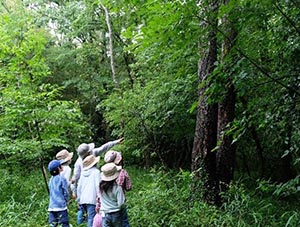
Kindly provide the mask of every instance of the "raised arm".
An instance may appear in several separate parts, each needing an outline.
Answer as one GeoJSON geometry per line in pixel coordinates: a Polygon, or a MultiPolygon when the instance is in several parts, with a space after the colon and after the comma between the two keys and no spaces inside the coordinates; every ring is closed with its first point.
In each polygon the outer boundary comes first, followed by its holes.
{"type": "Polygon", "coordinates": [[[120,139],[108,142],[97,148],[95,148],[92,150],[92,154],[96,157],[108,150],[112,147],[116,145],[117,144],[118,144],[122,143],[123,139],[124,138],[120,138],[120,139]]]}

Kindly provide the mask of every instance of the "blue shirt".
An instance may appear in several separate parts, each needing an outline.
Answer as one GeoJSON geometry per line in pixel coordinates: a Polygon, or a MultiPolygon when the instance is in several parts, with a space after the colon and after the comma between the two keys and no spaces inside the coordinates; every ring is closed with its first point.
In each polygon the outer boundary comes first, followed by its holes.
{"type": "Polygon", "coordinates": [[[68,186],[67,181],[64,176],[59,175],[55,175],[57,176],[52,176],[49,181],[49,187],[50,195],[49,202],[48,211],[59,211],[66,210],[67,208],[68,201],[69,197],[68,186]]]}

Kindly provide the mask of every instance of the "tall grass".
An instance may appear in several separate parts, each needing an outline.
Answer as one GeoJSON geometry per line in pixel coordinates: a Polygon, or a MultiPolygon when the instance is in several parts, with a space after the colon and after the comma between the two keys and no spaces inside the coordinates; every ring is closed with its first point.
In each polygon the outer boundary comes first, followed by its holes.
{"type": "MultiPolygon", "coordinates": [[[[224,202],[223,206],[219,208],[212,206],[200,201],[193,201],[194,196],[192,196],[190,186],[192,181],[192,177],[190,173],[185,171],[170,171],[166,172],[153,169],[149,171],[132,167],[127,169],[131,177],[134,189],[126,194],[130,222],[132,227],[159,226],[176,227],[205,226],[300,226],[300,213],[297,204],[291,201],[286,198],[282,198],[271,192],[273,187],[270,183],[268,188],[259,185],[256,189],[248,190],[246,186],[238,182],[230,186],[229,191],[223,195],[224,202]]],[[[21,226],[40,227],[47,226],[48,216],[47,208],[48,204],[48,194],[40,171],[26,172],[18,170],[12,172],[2,169],[0,172],[1,176],[0,181],[0,226],[12,227],[21,226]]],[[[76,227],[76,205],[73,200],[69,206],[69,216],[71,225],[76,227]]],[[[273,189],[278,191],[278,186],[273,189]]]]}
{"type": "MultiPolygon", "coordinates": [[[[176,227],[193,226],[232,226],[236,227],[245,226],[300,226],[299,198],[295,197],[292,202],[286,198],[277,196],[278,186],[271,187],[262,191],[259,187],[250,190],[240,181],[236,181],[223,196],[223,203],[222,207],[218,207],[212,206],[200,201],[193,201],[197,196],[192,195],[190,185],[192,185],[192,176],[189,172],[183,171],[171,171],[165,172],[158,170],[153,170],[146,173],[142,171],[131,170],[133,177],[133,184],[137,184],[133,191],[128,193],[127,197],[129,206],[128,210],[130,219],[132,226],[172,226],[176,227]],[[144,180],[147,175],[147,181],[144,180]]],[[[197,193],[201,194],[201,190],[197,193]]]]}

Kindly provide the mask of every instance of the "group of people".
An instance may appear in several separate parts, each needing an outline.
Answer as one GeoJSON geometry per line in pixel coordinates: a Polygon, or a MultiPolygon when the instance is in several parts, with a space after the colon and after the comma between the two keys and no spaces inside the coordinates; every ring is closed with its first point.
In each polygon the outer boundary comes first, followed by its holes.
{"type": "Polygon", "coordinates": [[[73,174],[71,178],[72,170],[70,166],[73,156],[73,152],[68,152],[65,148],[56,154],[56,159],[52,160],[48,165],[48,169],[51,175],[49,182],[49,204],[48,208],[49,216],[49,222],[50,226],[62,225],[64,227],[69,227],[68,205],[70,200],[70,193],[78,204],[77,219],[77,224],[81,224],[86,221],[88,227],[105,227],[109,226],[122,227],[129,227],[128,214],[127,215],[125,192],[131,190],[131,180],[126,170],[122,168],[122,153],[109,149],[113,146],[122,142],[123,138],[117,140],[109,142],[97,148],[94,143],[87,144],[83,143],[78,146],[77,151],[78,157],[74,165],[73,174]],[[104,158],[105,163],[99,171],[97,165],[100,159],[99,155],[106,152],[104,158]]]}

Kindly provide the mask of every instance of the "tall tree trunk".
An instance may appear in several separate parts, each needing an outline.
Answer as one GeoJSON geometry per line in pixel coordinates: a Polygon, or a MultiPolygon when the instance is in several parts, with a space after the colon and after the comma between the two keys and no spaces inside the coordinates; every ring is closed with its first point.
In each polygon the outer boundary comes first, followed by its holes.
{"type": "MultiPolygon", "coordinates": [[[[209,104],[207,101],[206,91],[207,87],[206,86],[199,89],[199,102],[197,108],[196,124],[193,147],[192,154],[192,170],[195,174],[195,182],[199,182],[199,179],[204,180],[204,200],[209,203],[215,203],[216,199],[217,180],[216,177],[216,153],[211,151],[215,148],[217,139],[217,104],[209,104]]],[[[215,68],[215,63],[217,60],[217,20],[216,13],[218,9],[218,1],[213,1],[209,0],[209,4],[206,6],[210,17],[204,24],[205,28],[208,29],[207,38],[208,44],[207,49],[203,51],[202,58],[199,62],[198,69],[198,73],[199,83],[206,81],[208,77],[213,71],[215,68]]],[[[196,194],[197,189],[194,185],[194,190],[196,194]]]]}
{"type": "MultiPolygon", "coordinates": [[[[281,159],[281,168],[279,180],[282,182],[286,182],[296,177],[296,174],[293,168],[293,163],[292,165],[293,160],[292,153],[292,144],[293,124],[293,120],[294,122],[293,116],[287,116],[285,129],[281,136],[285,141],[283,148],[284,151],[288,151],[288,153],[284,155],[281,159]]],[[[294,98],[291,102],[292,102],[289,106],[289,113],[295,113],[295,109],[296,105],[294,98]]]]}
{"type": "Polygon", "coordinates": [[[112,78],[116,88],[120,88],[120,86],[118,81],[116,77],[115,68],[114,59],[113,42],[113,35],[110,21],[110,17],[108,9],[102,4],[101,5],[101,6],[105,12],[106,19],[106,23],[108,28],[109,38],[109,49],[110,59],[112,75],[112,78]]]}
{"type": "Polygon", "coordinates": [[[220,141],[220,145],[217,152],[217,173],[220,187],[220,191],[225,191],[228,185],[233,178],[234,171],[235,157],[235,145],[231,143],[233,140],[232,135],[226,133],[226,131],[230,126],[234,119],[235,94],[234,87],[231,83],[227,89],[226,95],[223,101],[219,103],[218,114],[218,140],[220,141]]]}
{"type": "Polygon", "coordinates": [[[286,182],[294,178],[296,175],[293,169],[292,165],[293,157],[292,159],[291,147],[291,143],[292,129],[293,127],[291,123],[287,123],[287,129],[286,127],[287,133],[286,131],[287,135],[283,135],[282,138],[285,138],[287,141],[285,145],[284,146],[284,150],[289,152],[282,157],[281,156],[280,165],[281,169],[280,173],[281,173],[279,178],[280,182],[286,182]]]}
{"type": "MultiPolygon", "coordinates": [[[[252,124],[254,123],[249,122],[248,124],[247,122],[247,128],[250,130],[251,134],[256,146],[256,150],[258,157],[260,161],[261,169],[260,174],[260,178],[263,178],[265,174],[265,164],[266,166],[265,159],[263,153],[263,149],[260,138],[254,125],[252,124]]],[[[244,109],[247,109],[247,102],[245,98],[244,97],[240,97],[241,102],[244,109]]],[[[246,117],[248,123],[249,115],[248,112],[247,114],[246,112],[246,117]]]]}
{"type": "MultiPolygon", "coordinates": [[[[235,41],[236,37],[236,33],[233,27],[228,18],[228,14],[223,18],[222,23],[225,35],[224,41],[222,45],[222,60],[226,63],[223,71],[227,76],[223,82],[224,84],[225,94],[223,98],[219,103],[218,108],[218,141],[220,141],[220,145],[217,152],[217,174],[219,182],[220,190],[225,191],[228,185],[233,178],[235,159],[235,147],[232,143],[233,139],[231,134],[226,133],[226,130],[230,128],[233,121],[234,120],[236,96],[233,81],[230,70],[230,66],[226,62],[226,58],[228,57],[231,51],[235,41]]],[[[229,58],[229,62],[233,62],[231,60],[234,56],[231,55],[229,58]]],[[[222,4],[227,4],[228,0],[224,0],[222,4]]]]}

